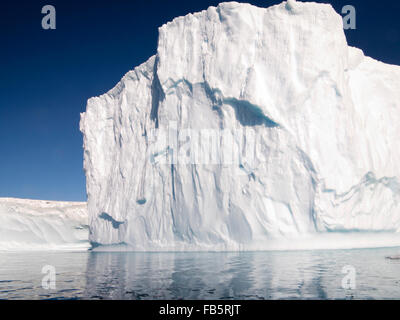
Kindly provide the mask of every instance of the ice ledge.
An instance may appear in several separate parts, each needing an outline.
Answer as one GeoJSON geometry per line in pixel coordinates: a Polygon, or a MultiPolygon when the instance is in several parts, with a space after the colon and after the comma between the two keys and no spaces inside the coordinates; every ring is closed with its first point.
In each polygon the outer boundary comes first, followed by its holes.
{"type": "Polygon", "coordinates": [[[10,198],[0,198],[0,250],[12,251],[49,250],[87,250],[90,246],[88,240],[89,233],[87,209],[85,202],[78,202],[48,201],[10,198]]]}

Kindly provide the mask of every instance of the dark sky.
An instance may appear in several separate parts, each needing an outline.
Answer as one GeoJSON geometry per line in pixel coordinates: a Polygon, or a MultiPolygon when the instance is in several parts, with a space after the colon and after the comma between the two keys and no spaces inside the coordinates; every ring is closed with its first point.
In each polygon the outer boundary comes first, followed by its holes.
{"type": "MultiPolygon", "coordinates": [[[[153,0],[149,1],[117,0],[108,1],[6,0],[1,2],[0,11],[0,167],[0,197],[16,197],[55,200],[86,200],[85,181],[83,169],[82,137],[79,131],[79,114],[84,111],[87,99],[104,93],[113,87],[125,73],[146,60],[156,52],[158,27],[176,17],[205,9],[211,5],[217,5],[219,1],[199,1],[153,0]],[[57,9],[57,30],[45,30],[41,29],[42,7],[50,3],[57,9]]],[[[369,56],[388,63],[400,65],[400,1],[388,0],[372,1],[364,0],[328,1],[315,2],[330,2],[339,13],[344,5],[351,4],[357,9],[357,29],[346,31],[349,44],[361,48],[369,56]]],[[[246,1],[264,8],[282,1],[265,0],[261,1],[246,1]]]]}

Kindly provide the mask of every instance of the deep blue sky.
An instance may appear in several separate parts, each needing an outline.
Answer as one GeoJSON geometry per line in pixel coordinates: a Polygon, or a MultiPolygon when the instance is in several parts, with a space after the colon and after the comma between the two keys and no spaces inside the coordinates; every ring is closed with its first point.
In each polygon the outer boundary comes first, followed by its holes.
{"type": "MultiPolygon", "coordinates": [[[[112,88],[124,74],[154,54],[156,50],[158,27],[177,16],[201,10],[221,2],[204,0],[198,1],[153,0],[149,1],[117,0],[107,1],[7,0],[1,3],[0,14],[0,197],[16,197],[55,200],[86,200],[85,180],[82,164],[82,137],[79,131],[79,114],[84,111],[87,99],[105,92],[112,88]],[[47,4],[55,5],[57,13],[57,30],[43,30],[41,26],[41,8],[47,4]]],[[[357,30],[346,31],[349,44],[361,48],[368,55],[385,62],[400,65],[400,2],[392,0],[369,1],[365,0],[326,1],[316,2],[330,2],[339,13],[344,5],[351,4],[357,8],[357,30]]],[[[282,1],[246,1],[265,8],[282,1]]]]}

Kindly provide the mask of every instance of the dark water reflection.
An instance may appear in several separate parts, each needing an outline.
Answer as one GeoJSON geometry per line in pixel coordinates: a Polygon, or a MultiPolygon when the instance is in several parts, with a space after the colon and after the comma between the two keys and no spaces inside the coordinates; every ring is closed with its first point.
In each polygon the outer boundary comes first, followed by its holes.
{"type": "Polygon", "coordinates": [[[385,259],[385,256],[398,254],[400,248],[380,249],[274,252],[220,253],[147,253],[103,252],[13,253],[0,253],[0,299],[170,299],[400,299],[400,265],[398,261],[385,259]],[[42,268],[45,264],[56,267],[56,289],[47,290],[42,288],[42,268]],[[347,275],[341,271],[346,264],[352,266],[356,272],[355,289],[342,289],[342,279],[347,275]]]}

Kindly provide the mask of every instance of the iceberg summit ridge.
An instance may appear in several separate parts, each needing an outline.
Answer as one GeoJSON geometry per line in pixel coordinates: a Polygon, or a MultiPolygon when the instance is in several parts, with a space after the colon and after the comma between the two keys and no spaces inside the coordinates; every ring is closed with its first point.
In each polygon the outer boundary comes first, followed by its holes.
{"type": "MultiPolygon", "coordinates": [[[[359,49],[348,46],[344,33],[342,19],[329,4],[289,1],[267,8],[261,8],[245,3],[227,2],[200,12],[179,17],[160,27],[157,52],[146,62],[126,74],[116,87],[105,94],[88,100],[86,113],[81,114],[80,128],[84,138],[84,164],[87,180],[88,207],[91,242],[97,245],[113,245],[122,244],[131,250],[145,251],[182,250],[269,250],[273,242],[280,248],[286,239],[306,239],[338,233],[340,237],[346,233],[389,233],[387,242],[379,240],[379,244],[400,245],[396,234],[400,229],[398,166],[400,150],[393,147],[400,136],[397,124],[400,120],[400,67],[385,64],[368,57],[359,49]]],[[[357,240],[356,246],[364,246],[366,242],[357,240]]],[[[293,241],[286,241],[289,248],[293,241]]],[[[374,245],[370,238],[368,245],[374,245]]]]}

